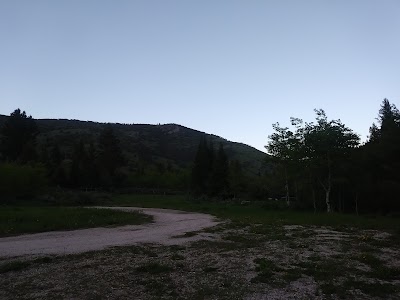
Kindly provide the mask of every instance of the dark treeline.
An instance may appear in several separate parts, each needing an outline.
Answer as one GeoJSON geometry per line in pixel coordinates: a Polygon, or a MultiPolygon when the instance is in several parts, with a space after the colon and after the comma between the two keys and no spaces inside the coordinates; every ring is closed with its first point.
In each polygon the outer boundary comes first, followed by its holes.
{"type": "Polygon", "coordinates": [[[111,124],[104,124],[99,132],[94,132],[88,135],[83,131],[75,133],[72,143],[70,137],[66,140],[65,135],[57,135],[46,133],[41,133],[34,119],[23,111],[16,109],[4,122],[0,129],[0,199],[6,201],[18,199],[28,199],[48,192],[48,187],[60,187],[64,189],[91,191],[136,190],[151,192],[155,191],[162,192],[177,192],[186,191],[188,184],[187,175],[188,171],[180,169],[168,162],[156,161],[138,146],[135,157],[127,157],[117,136],[118,127],[111,124]]]}
{"type": "Polygon", "coordinates": [[[115,136],[112,128],[106,125],[96,141],[84,141],[80,139],[74,143],[72,151],[68,154],[56,143],[45,143],[38,151],[37,138],[39,131],[34,119],[18,108],[8,118],[1,129],[1,163],[0,168],[1,186],[1,194],[6,197],[16,196],[17,197],[32,196],[43,191],[43,188],[49,185],[73,188],[87,188],[102,187],[106,188],[118,186],[122,182],[124,175],[119,171],[125,162],[118,140],[115,136]]]}
{"type": "MultiPolygon", "coordinates": [[[[242,164],[236,159],[230,159],[221,143],[214,143],[204,135],[200,140],[192,166],[180,167],[176,164],[158,159],[141,149],[143,144],[135,144],[136,150],[132,152],[133,146],[125,146],[125,152],[118,138],[119,128],[110,124],[102,125],[101,131],[89,134],[76,133],[76,139],[63,140],[65,135],[41,134],[34,119],[18,109],[11,113],[0,128],[0,194],[2,199],[32,198],[37,195],[45,194],[48,187],[61,187],[67,189],[92,190],[156,191],[164,193],[191,193],[195,198],[221,200],[263,200],[270,207],[285,207],[318,211],[333,211],[359,213],[391,213],[400,211],[399,193],[400,187],[400,112],[385,98],[378,113],[378,124],[372,124],[368,141],[361,145],[359,136],[339,120],[329,120],[324,110],[316,110],[316,120],[310,123],[291,117],[292,128],[282,127],[277,123],[273,125],[275,131],[270,137],[266,148],[270,155],[266,155],[265,169],[257,174],[244,173],[242,164]]],[[[166,138],[161,145],[168,149],[166,138]]]]}
{"type": "Polygon", "coordinates": [[[275,197],[281,197],[285,199],[288,206],[307,209],[347,212],[372,212],[387,213],[400,211],[399,191],[400,187],[400,115],[395,105],[384,99],[378,114],[378,124],[372,124],[368,141],[361,145],[358,135],[348,128],[339,120],[329,120],[323,110],[316,110],[316,122],[307,123],[295,118],[291,118],[292,129],[281,127],[278,123],[273,125],[275,132],[271,136],[266,148],[272,156],[274,167],[268,176],[270,191],[275,197]]]}
{"type": "Polygon", "coordinates": [[[245,178],[240,163],[236,160],[229,162],[228,158],[224,150],[222,143],[220,143],[218,148],[216,151],[212,142],[208,142],[205,136],[200,141],[192,169],[191,192],[196,196],[203,196],[219,198],[235,198],[243,193],[245,189],[245,178]]]}

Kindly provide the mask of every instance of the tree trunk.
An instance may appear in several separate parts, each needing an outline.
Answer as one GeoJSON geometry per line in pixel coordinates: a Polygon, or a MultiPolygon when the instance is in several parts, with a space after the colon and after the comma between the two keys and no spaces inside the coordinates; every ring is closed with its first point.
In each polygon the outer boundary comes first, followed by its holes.
{"type": "Polygon", "coordinates": [[[331,190],[332,180],[331,175],[332,177],[331,170],[331,163],[329,154],[329,152],[327,156],[328,168],[328,182],[326,192],[326,200],[327,212],[330,213],[331,211],[330,198],[330,194],[331,190]]]}
{"type": "Polygon", "coordinates": [[[326,196],[325,200],[326,202],[327,212],[329,213],[331,212],[330,199],[330,193],[331,189],[330,184],[327,190],[326,188],[326,196]]]}
{"type": "Polygon", "coordinates": [[[355,203],[356,207],[354,208],[356,208],[356,212],[357,216],[359,215],[358,208],[358,192],[356,192],[355,203]]]}
{"type": "Polygon", "coordinates": [[[289,186],[287,172],[286,166],[285,168],[285,182],[286,180],[285,184],[286,198],[287,205],[289,208],[290,204],[290,201],[289,186]]]}
{"type": "Polygon", "coordinates": [[[312,188],[312,197],[313,201],[314,213],[315,214],[317,210],[316,203],[316,199],[315,190],[316,189],[312,188]]]}

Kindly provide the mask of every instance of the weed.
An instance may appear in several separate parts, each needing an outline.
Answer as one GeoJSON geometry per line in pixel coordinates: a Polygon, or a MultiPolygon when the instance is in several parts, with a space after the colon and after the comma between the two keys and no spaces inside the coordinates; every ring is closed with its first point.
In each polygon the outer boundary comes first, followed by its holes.
{"type": "Polygon", "coordinates": [[[197,232],[187,232],[184,234],[173,236],[173,238],[183,238],[192,237],[197,235],[197,232]]]}
{"type": "Polygon", "coordinates": [[[272,278],[276,272],[282,271],[282,269],[277,266],[273,261],[265,258],[258,258],[253,261],[257,264],[257,265],[255,270],[259,273],[257,275],[253,280],[253,282],[270,282],[272,278]]]}
{"type": "Polygon", "coordinates": [[[310,261],[302,262],[297,265],[303,269],[303,273],[314,278],[318,282],[330,281],[332,278],[336,278],[345,275],[346,272],[348,272],[348,269],[344,261],[336,259],[327,258],[322,260],[317,260],[317,257],[314,261],[310,261]]]}
{"type": "Polygon", "coordinates": [[[174,253],[171,257],[172,260],[184,260],[185,258],[184,256],[176,253],[174,253]]]}
{"type": "Polygon", "coordinates": [[[237,234],[237,235],[230,234],[223,237],[223,239],[224,239],[237,243],[240,248],[253,248],[261,245],[263,242],[262,240],[255,238],[250,235],[237,234]]]}
{"type": "Polygon", "coordinates": [[[232,242],[218,241],[197,241],[199,242],[192,243],[190,247],[194,249],[204,249],[208,251],[209,252],[226,252],[240,249],[240,248],[237,244],[232,242]]]}
{"type": "Polygon", "coordinates": [[[393,294],[399,291],[399,289],[395,286],[391,284],[378,282],[366,282],[349,278],[343,283],[341,287],[338,288],[342,290],[343,291],[354,289],[359,290],[364,293],[371,296],[382,297],[386,296],[386,297],[391,294],[393,294]]]}
{"type": "Polygon", "coordinates": [[[31,262],[27,261],[10,261],[12,262],[7,262],[0,265],[0,273],[5,273],[13,271],[19,271],[27,268],[31,266],[31,262]]]}
{"type": "Polygon", "coordinates": [[[81,228],[87,228],[103,226],[111,226],[131,224],[140,224],[149,222],[153,219],[149,216],[138,212],[126,212],[107,209],[94,209],[82,208],[60,207],[2,207],[0,214],[0,237],[24,233],[29,233],[59,230],[71,230],[81,228]]]}
{"type": "Polygon", "coordinates": [[[207,266],[209,267],[206,267],[202,270],[207,273],[214,272],[218,271],[220,269],[217,267],[207,266]]]}
{"type": "Polygon", "coordinates": [[[170,272],[174,269],[172,267],[158,263],[149,263],[144,265],[143,265],[136,268],[136,271],[141,272],[153,274],[157,274],[170,272]]]}

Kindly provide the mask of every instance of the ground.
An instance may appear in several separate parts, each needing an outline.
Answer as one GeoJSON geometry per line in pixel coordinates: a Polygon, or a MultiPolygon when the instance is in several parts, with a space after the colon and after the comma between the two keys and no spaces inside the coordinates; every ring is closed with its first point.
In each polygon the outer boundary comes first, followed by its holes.
{"type": "Polygon", "coordinates": [[[172,237],[176,240],[183,239],[175,245],[152,243],[123,246],[79,254],[5,258],[0,261],[0,299],[50,299],[54,298],[83,299],[400,299],[400,243],[397,235],[387,230],[371,230],[351,228],[336,228],[325,226],[270,224],[224,221],[220,225],[172,237]]]}

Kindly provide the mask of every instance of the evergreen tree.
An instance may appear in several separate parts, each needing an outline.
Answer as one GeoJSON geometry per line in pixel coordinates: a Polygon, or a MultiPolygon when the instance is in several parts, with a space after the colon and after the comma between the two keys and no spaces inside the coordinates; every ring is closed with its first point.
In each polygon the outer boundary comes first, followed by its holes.
{"type": "Polygon", "coordinates": [[[211,175],[210,192],[210,196],[216,196],[226,194],[228,190],[228,186],[229,164],[228,159],[224,150],[222,143],[220,143],[213,166],[213,171],[211,175]]]}
{"type": "Polygon", "coordinates": [[[244,191],[245,187],[245,178],[243,172],[242,167],[239,161],[235,160],[230,164],[229,169],[229,186],[234,198],[238,196],[244,191]]]}
{"type": "Polygon", "coordinates": [[[87,163],[88,159],[84,144],[82,140],[74,145],[71,167],[70,176],[70,184],[74,187],[81,187],[86,186],[87,180],[87,163]]]}
{"type": "Polygon", "coordinates": [[[368,200],[366,204],[370,210],[379,210],[383,212],[387,212],[395,210],[400,210],[400,201],[398,201],[398,191],[400,187],[400,175],[398,171],[400,168],[400,114],[395,105],[390,103],[388,99],[384,99],[381,105],[378,116],[378,121],[379,127],[374,123],[370,129],[370,137],[368,142],[364,147],[365,158],[364,161],[364,173],[368,174],[368,183],[365,183],[365,190],[368,191],[363,196],[368,200]]]}
{"type": "Polygon", "coordinates": [[[196,194],[204,194],[208,191],[209,175],[210,169],[212,168],[211,157],[212,157],[211,152],[208,146],[207,140],[206,140],[205,136],[202,136],[199,143],[195,158],[191,176],[192,180],[191,181],[192,191],[196,194]]]}
{"type": "Polygon", "coordinates": [[[18,161],[25,162],[34,160],[36,158],[35,143],[35,138],[38,133],[38,129],[36,124],[32,117],[26,115],[24,110],[21,114],[21,109],[16,109],[6,121],[1,129],[2,140],[1,143],[1,149],[4,159],[12,161],[18,161]]]}
{"type": "Polygon", "coordinates": [[[118,168],[122,166],[125,162],[119,140],[115,135],[112,126],[106,126],[100,134],[98,142],[99,147],[98,162],[99,169],[101,170],[101,179],[104,185],[110,186],[118,184],[121,179],[116,172],[118,168]]]}

